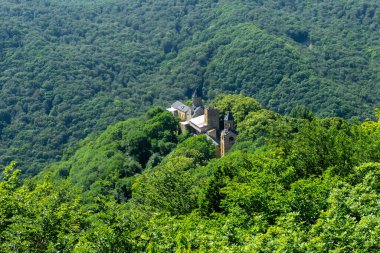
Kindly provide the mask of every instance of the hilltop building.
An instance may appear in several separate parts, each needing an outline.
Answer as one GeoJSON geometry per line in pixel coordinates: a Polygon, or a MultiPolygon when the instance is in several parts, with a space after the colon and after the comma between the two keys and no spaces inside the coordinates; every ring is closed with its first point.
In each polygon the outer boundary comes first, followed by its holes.
{"type": "Polygon", "coordinates": [[[220,114],[218,109],[214,107],[205,107],[202,103],[202,97],[196,89],[192,96],[192,105],[188,106],[178,100],[170,106],[167,110],[172,113],[174,117],[178,117],[180,120],[180,128],[181,132],[188,131],[196,135],[201,134],[205,134],[213,143],[217,147],[216,156],[219,157],[224,156],[234,144],[238,133],[235,128],[234,118],[230,112],[226,114],[222,125],[223,129],[221,130],[220,114]]]}

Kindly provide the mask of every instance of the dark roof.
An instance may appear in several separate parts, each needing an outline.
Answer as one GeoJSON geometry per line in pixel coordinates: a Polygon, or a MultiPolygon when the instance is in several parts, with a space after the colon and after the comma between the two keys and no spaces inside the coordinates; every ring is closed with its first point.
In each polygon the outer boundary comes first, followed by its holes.
{"type": "Polygon", "coordinates": [[[201,95],[199,91],[197,90],[199,89],[195,89],[192,96],[193,98],[197,97],[201,97],[201,95]]]}
{"type": "Polygon", "coordinates": [[[178,110],[183,112],[187,112],[190,108],[190,107],[186,105],[179,101],[177,101],[171,105],[171,107],[178,110]]]}
{"type": "Polygon", "coordinates": [[[220,140],[218,139],[214,140],[216,139],[214,139],[206,133],[205,135],[207,138],[208,140],[209,138],[210,142],[211,140],[214,146],[219,146],[219,144],[220,140]]]}
{"type": "Polygon", "coordinates": [[[204,113],[204,107],[202,106],[198,107],[192,107],[193,111],[194,111],[192,117],[199,116],[203,115],[204,113]]]}
{"type": "Polygon", "coordinates": [[[227,112],[227,113],[224,119],[226,121],[234,121],[234,118],[230,112],[227,112]]]}

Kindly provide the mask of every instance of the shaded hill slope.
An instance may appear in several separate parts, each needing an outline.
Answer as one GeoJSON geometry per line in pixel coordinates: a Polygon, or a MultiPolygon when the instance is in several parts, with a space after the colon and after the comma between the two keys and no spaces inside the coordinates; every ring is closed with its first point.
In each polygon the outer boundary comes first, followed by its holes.
{"type": "Polygon", "coordinates": [[[154,108],[141,117],[129,119],[108,127],[102,134],[89,137],[74,148],[66,150],[64,160],[50,165],[38,178],[21,182],[19,178],[20,173],[12,163],[4,172],[4,179],[0,181],[0,211],[1,215],[0,248],[3,252],[25,251],[112,252],[318,252],[338,251],[375,252],[380,251],[380,219],[378,210],[380,195],[379,179],[380,165],[380,123],[371,121],[363,123],[349,123],[341,118],[319,118],[300,106],[292,110],[291,116],[283,116],[270,110],[262,109],[254,99],[236,95],[218,96],[212,103],[223,111],[232,111],[236,117],[239,134],[235,145],[222,159],[213,158],[215,146],[203,135],[193,136],[175,134],[177,123],[169,112],[154,108]],[[238,97],[242,102],[233,102],[238,97]]]}
{"type": "Polygon", "coordinates": [[[207,98],[211,99],[220,92],[242,93],[256,98],[267,108],[283,113],[289,113],[296,104],[303,104],[319,115],[367,118],[379,102],[379,29],[380,17],[378,4],[365,1],[214,1],[209,0],[193,1],[121,1],[117,0],[95,1],[74,1],[64,2],[51,0],[47,1],[7,1],[1,6],[0,41],[0,131],[1,135],[0,154],[0,164],[7,164],[12,160],[18,159],[30,175],[34,175],[49,161],[60,159],[64,146],[72,145],[90,133],[104,130],[109,124],[138,114],[155,104],[166,105],[176,99],[189,97],[194,87],[201,87],[207,98]]]}

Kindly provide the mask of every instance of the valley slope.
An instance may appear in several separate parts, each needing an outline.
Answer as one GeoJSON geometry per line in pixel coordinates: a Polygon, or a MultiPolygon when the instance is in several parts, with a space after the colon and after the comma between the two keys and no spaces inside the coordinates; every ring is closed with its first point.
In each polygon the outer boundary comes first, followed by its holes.
{"type": "MultiPolygon", "coordinates": [[[[380,218],[379,208],[380,190],[380,122],[350,123],[341,118],[318,118],[305,108],[298,106],[287,117],[263,108],[252,98],[236,95],[223,95],[211,102],[224,113],[228,111],[234,114],[239,133],[232,149],[223,158],[214,158],[215,146],[205,135],[177,134],[178,122],[168,111],[155,107],[140,117],[122,121],[108,127],[102,134],[90,136],[66,151],[62,161],[50,164],[38,177],[22,181],[14,163],[7,167],[0,182],[0,252],[9,252],[229,252],[380,252],[380,218]]],[[[380,118],[378,109],[375,117],[380,118]]]]}
{"type": "Polygon", "coordinates": [[[166,0],[130,1],[110,0],[98,1],[15,1],[5,0],[0,7],[0,164],[5,165],[16,159],[27,176],[35,175],[49,162],[60,160],[64,147],[70,147],[91,133],[99,133],[112,123],[139,115],[154,105],[169,105],[173,100],[188,98],[195,87],[201,88],[209,100],[221,92],[240,93],[255,97],[265,107],[280,113],[289,113],[297,104],[306,105],[317,115],[324,116],[358,117],[365,120],[379,103],[379,34],[380,15],[378,3],[365,1],[288,1],[200,0],[170,1],[166,0]]]}

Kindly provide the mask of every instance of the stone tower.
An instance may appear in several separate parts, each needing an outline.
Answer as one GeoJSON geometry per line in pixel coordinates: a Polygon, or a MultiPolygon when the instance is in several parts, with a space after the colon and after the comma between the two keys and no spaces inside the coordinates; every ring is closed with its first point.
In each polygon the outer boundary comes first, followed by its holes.
{"type": "Polygon", "coordinates": [[[229,130],[234,130],[235,128],[234,123],[234,119],[231,113],[229,112],[228,111],[224,119],[224,129],[229,130]]]}
{"type": "Polygon", "coordinates": [[[207,125],[207,129],[210,130],[210,129],[214,129],[218,131],[220,130],[219,121],[219,111],[217,108],[211,107],[207,107],[209,108],[205,108],[204,112],[205,118],[205,125],[207,125]]]}
{"type": "Polygon", "coordinates": [[[195,89],[193,94],[192,97],[192,102],[194,107],[198,107],[202,105],[202,98],[199,92],[198,93],[198,89],[195,89]]]}
{"type": "Polygon", "coordinates": [[[220,154],[222,158],[230,149],[234,144],[236,140],[237,135],[237,131],[235,130],[234,123],[234,119],[232,115],[233,114],[228,113],[227,114],[224,119],[224,129],[221,133],[220,142],[220,154]]]}

